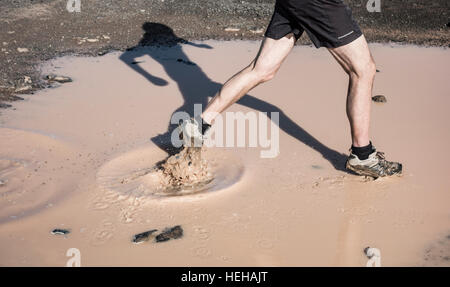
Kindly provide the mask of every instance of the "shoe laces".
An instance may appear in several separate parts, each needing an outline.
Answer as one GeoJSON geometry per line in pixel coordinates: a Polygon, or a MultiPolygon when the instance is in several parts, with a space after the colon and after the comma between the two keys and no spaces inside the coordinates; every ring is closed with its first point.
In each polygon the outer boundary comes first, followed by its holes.
{"type": "Polygon", "coordinates": [[[385,153],[383,152],[377,151],[376,153],[376,157],[380,159],[381,160],[385,160],[385,153]]]}

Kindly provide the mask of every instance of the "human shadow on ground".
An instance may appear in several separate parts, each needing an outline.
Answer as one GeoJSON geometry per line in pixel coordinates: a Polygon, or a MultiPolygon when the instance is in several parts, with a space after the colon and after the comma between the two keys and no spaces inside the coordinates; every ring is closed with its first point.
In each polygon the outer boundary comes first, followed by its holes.
{"type": "MultiPolygon", "coordinates": [[[[208,101],[208,96],[213,96],[223,85],[215,82],[208,77],[198,65],[190,60],[183,50],[183,45],[189,45],[204,49],[213,49],[209,45],[190,42],[176,36],[171,28],[163,24],[150,22],[143,23],[144,35],[137,45],[126,50],[120,57],[123,62],[154,85],[163,86],[168,85],[167,80],[151,74],[140,66],[136,59],[145,56],[149,56],[156,61],[163,67],[167,74],[177,85],[184,102],[173,112],[183,111],[193,116],[194,110],[194,104],[200,104],[205,108],[208,101]]],[[[345,163],[347,156],[324,145],[287,116],[283,111],[274,105],[247,94],[236,103],[267,114],[270,119],[270,112],[278,112],[280,129],[318,152],[333,165],[335,169],[345,171],[345,163]]],[[[170,137],[173,129],[177,127],[169,122],[171,117],[167,117],[169,121],[167,132],[151,139],[155,144],[170,155],[177,152],[170,143],[170,137]]]]}

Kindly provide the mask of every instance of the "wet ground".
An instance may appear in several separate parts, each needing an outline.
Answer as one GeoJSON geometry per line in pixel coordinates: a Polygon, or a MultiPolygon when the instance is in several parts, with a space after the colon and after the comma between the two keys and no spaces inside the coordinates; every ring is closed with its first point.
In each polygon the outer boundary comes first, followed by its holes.
{"type": "MultiPolygon", "coordinates": [[[[187,40],[222,39],[260,39],[273,11],[274,0],[250,0],[246,1],[228,0],[219,1],[197,0],[143,0],[123,1],[99,0],[81,1],[80,12],[69,13],[66,8],[67,0],[1,0],[0,5],[0,107],[9,107],[8,102],[21,99],[20,93],[32,93],[46,84],[41,81],[42,76],[36,66],[44,60],[67,54],[92,55],[101,55],[111,50],[124,50],[137,44],[143,35],[142,25],[146,22],[161,23],[171,27],[176,35],[187,40]]],[[[353,10],[354,17],[360,24],[370,42],[392,42],[449,47],[450,42],[449,13],[450,3],[446,0],[422,0],[406,1],[402,0],[382,1],[381,13],[368,13],[365,0],[345,0],[353,10]]],[[[302,37],[298,44],[310,44],[308,37],[302,37]]]]}
{"type": "MultiPolygon", "coordinates": [[[[387,102],[373,102],[371,132],[377,149],[386,153],[386,158],[404,163],[404,176],[367,181],[344,170],[349,143],[348,121],[345,115],[346,75],[326,50],[303,46],[296,46],[274,80],[258,87],[230,108],[230,112],[263,113],[263,117],[253,129],[270,126],[270,147],[279,146],[276,158],[262,158],[261,153],[270,149],[258,135],[258,147],[238,146],[238,137],[233,137],[229,147],[210,147],[205,155],[215,176],[207,191],[179,196],[158,196],[154,191],[155,182],[148,170],[168,156],[159,141],[170,129],[169,121],[174,112],[187,109],[195,103],[205,103],[223,80],[251,58],[259,49],[258,41],[208,41],[175,44],[171,47],[146,47],[124,52],[113,52],[101,57],[61,57],[41,65],[43,73],[58,73],[74,79],[55,89],[45,89],[14,103],[15,109],[4,109],[0,118],[0,266],[65,266],[69,248],[77,248],[82,254],[81,266],[365,266],[368,260],[363,251],[368,245],[381,251],[381,266],[449,266],[449,185],[448,168],[450,135],[448,131],[450,92],[447,74],[449,57],[448,49],[376,44],[370,45],[379,70],[374,86],[374,95],[384,95],[387,102]],[[274,111],[279,113],[279,124],[265,114],[274,111]],[[291,86],[299,78],[304,79],[299,90],[291,86]]],[[[229,138],[226,133],[221,139],[214,133],[214,140],[227,143],[229,138]]]]}

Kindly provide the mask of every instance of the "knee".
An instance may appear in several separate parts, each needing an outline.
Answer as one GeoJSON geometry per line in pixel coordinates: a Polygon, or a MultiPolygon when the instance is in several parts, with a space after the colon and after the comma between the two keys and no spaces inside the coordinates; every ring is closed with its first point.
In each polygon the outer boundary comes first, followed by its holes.
{"type": "Polygon", "coordinates": [[[252,66],[252,72],[255,76],[256,79],[258,83],[261,83],[266,82],[274,78],[278,69],[278,67],[271,66],[258,63],[257,64],[252,66]]]}
{"type": "Polygon", "coordinates": [[[364,61],[360,61],[360,62],[356,64],[350,69],[349,74],[352,78],[365,79],[373,79],[376,73],[376,65],[373,59],[371,58],[369,59],[364,61]]]}

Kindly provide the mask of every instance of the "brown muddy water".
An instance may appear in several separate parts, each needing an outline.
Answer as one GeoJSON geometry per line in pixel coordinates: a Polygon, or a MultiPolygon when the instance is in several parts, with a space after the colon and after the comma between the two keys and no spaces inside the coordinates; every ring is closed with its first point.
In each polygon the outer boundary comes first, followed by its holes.
{"type": "Polygon", "coordinates": [[[387,103],[373,103],[371,131],[373,144],[391,160],[401,161],[404,165],[404,176],[369,181],[346,172],[343,168],[350,143],[349,128],[345,113],[346,76],[326,50],[295,46],[275,79],[256,88],[228,111],[279,112],[279,156],[272,158],[261,158],[262,147],[211,147],[201,153],[214,177],[199,189],[181,189],[181,196],[162,196],[159,179],[155,179],[154,167],[169,156],[156,139],[167,133],[171,115],[196,103],[205,104],[222,82],[249,63],[258,51],[259,43],[247,41],[208,41],[196,46],[184,45],[110,53],[101,57],[64,57],[45,63],[42,67],[43,75],[51,73],[72,77],[72,82],[25,97],[25,101],[14,103],[14,109],[2,110],[0,121],[0,266],[66,266],[68,248],[78,248],[82,266],[364,266],[367,260],[362,250],[368,246],[380,249],[382,266],[450,266],[450,224],[448,163],[450,87],[448,80],[449,49],[373,44],[371,48],[379,71],[374,84],[374,95],[385,95],[387,103]],[[183,231],[181,238],[161,242],[147,241],[138,245],[131,243],[133,235],[155,229],[160,230],[179,225],[183,231]],[[50,234],[56,228],[71,230],[67,235],[50,234]]]}

